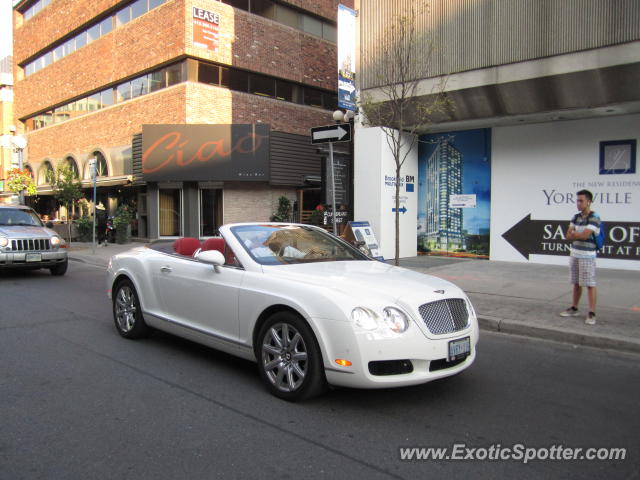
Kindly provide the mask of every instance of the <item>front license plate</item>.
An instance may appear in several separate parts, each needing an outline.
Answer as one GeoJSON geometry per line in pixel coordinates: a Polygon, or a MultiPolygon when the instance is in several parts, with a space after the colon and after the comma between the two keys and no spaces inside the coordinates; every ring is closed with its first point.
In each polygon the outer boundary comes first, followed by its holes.
{"type": "Polygon", "coordinates": [[[465,337],[465,338],[449,341],[448,347],[448,361],[453,361],[464,358],[470,354],[470,337],[465,337]]]}
{"type": "Polygon", "coordinates": [[[42,254],[38,253],[29,253],[27,254],[26,255],[26,262],[41,262],[42,260],[42,254]]]}

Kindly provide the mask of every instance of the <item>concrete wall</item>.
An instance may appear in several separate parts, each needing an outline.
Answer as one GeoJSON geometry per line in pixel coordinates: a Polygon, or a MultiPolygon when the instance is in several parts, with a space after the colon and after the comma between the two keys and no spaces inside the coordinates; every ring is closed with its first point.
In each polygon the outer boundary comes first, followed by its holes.
{"type": "MultiPolygon", "coordinates": [[[[387,144],[384,132],[378,128],[357,128],[355,136],[354,183],[354,221],[370,221],[381,249],[382,254],[385,259],[393,258],[395,249],[395,218],[392,209],[395,205],[394,179],[395,175],[395,162],[387,144]]],[[[403,206],[408,211],[400,214],[400,257],[408,257],[417,255],[417,178],[418,172],[417,146],[409,154],[401,172],[401,210],[403,206]],[[414,177],[414,192],[407,192],[406,176],[414,177]]]]}

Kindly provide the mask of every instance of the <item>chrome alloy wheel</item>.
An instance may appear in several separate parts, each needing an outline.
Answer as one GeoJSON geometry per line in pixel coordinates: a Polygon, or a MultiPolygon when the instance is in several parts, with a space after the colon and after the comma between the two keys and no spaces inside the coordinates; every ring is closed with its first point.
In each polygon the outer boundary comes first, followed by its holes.
{"type": "Polygon", "coordinates": [[[128,285],[123,285],[118,291],[115,304],[115,314],[118,327],[125,333],[129,332],[134,328],[136,321],[136,316],[137,308],[135,295],[128,285]]]}
{"type": "Polygon", "coordinates": [[[307,347],[301,334],[291,325],[287,323],[278,323],[273,325],[265,334],[262,342],[261,359],[265,374],[274,387],[283,392],[293,392],[301,386],[307,373],[307,347]]]}

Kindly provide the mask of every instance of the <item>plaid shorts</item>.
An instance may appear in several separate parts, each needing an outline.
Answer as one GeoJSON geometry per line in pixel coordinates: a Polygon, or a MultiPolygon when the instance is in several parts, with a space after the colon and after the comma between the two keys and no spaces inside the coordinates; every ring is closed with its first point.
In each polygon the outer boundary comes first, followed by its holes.
{"type": "Polygon", "coordinates": [[[571,284],[578,285],[582,287],[596,287],[596,282],[595,272],[596,270],[596,263],[595,258],[582,258],[570,257],[570,272],[571,284]]]}

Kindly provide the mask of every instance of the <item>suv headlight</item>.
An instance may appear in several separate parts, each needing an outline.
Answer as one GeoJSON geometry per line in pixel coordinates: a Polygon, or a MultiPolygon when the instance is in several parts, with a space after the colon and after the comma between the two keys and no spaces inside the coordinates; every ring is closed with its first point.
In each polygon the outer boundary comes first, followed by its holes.
{"type": "Polygon", "coordinates": [[[53,236],[50,241],[52,246],[59,246],[61,243],[61,238],[57,236],[53,236]]]}
{"type": "Polygon", "coordinates": [[[404,312],[394,307],[385,307],[383,311],[383,319],[388,328],[397,333],[402,333],[406,331],[409,325],[409,320],[404,312]]]}
{"type": "Polygon", "coordinates": [[[6,247],[8,244],[8,238],[6,237],[0,237],[0,247],[6,247]]]}
{"type": "Polygon", "coordinates": [[[367,330],[375,330],[378,326],[376,318],[377,316],[374,312],[366,308],[362,307],[357,307],[352,310],[351,314],[351,318],[357,326],[367,330]]]}

